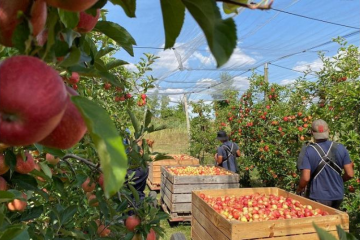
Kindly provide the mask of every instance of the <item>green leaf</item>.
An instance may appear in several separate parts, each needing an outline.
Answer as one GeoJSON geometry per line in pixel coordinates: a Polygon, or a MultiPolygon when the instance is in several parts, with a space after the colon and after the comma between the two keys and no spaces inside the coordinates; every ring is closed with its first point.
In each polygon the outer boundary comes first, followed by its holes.
{"type": "Polygon", "coordinates": [[[130,190],[131,191],[136,203],[139,203],[140,199],[139,198],[139,194],[137,190],[136,190],[132,184],[128,184],[128,186],[130,190]]]}
{"type": "Polygon", "coordinates": [[[139,123],[132,111],[131,112],[128,108],[127,111],[130,117],[132,124],[134,128],[135,133],[133,134],[135,134],[139,133],[140,129],[139,123]]]}
{"type": "MultiPolygon", "coordinates": [[[[240,6],[238,5],[224,2],[223,5],[223,9],[226,14],[236,13],[238,8],[240,8],[240,6]]],[[[234,2],[242,3],[244,4],[248,4],[249,0],[234,0],[234,2]]]]}
{"type": "Polygon", "coordinates": [[[167,156],[169,155],[159,153],[159,154],[156,155],[154,159],[155,160],[160,160],[169,159],[173,159],[173,157],[171,156],[167,156]]]}
{"type": "Polygon", "coordinates": [[[104,193],[107,198],[115,194],[120,189],[124,182],[128,166],[127,162],[127,158],[123,144],[122,138],[120,137],[114,124],[106,111],[95,103],[81,96],[73,96],[71,99],[81,112],[94,143],[100,159],[101,164],[101,168],[104,174],[104,193]]]}
{"type": "Polygon", "coordinates": [[[97,53],[95,57],[96,58],[100,58],[113,51],[117,49],[112,47],[107,46],[105,47],[100,49],[97,53]]]}
{"type": "Polygon", "coordinates": [[[25,231],[23,231],[18,235],[14,238],[11,240],[27,240],[31,239],[29,233],[30,232],[23,230],[25,231]]]}
{"type": "Polygon", "coordinates": [[[119,59],[115,59],[117,60],[114,60],[110,62],[109,61],[106,65],[106,69],[109,70],[117,67],[120,66],[127,64],[129,63],[127,62],[119,59]]]}
{"type": "Polygon", "coordinates": [[[217,62],[217,67],[219,67],[226,63],[230,57],[236,45],[237,38],[236,33],[236,26],[233,19],[229,18],[224,20],[221,19],[221,15],[215,1],[211,0],[199,0],[195,1],[191,0],[182,0],[188,10],[202,29],[205,35],[210,49],[217,62]]]}
{"type": "Polygon", "coordinates": [[[46,199],[48,199],[48,194],[38,188],[38,184],[36,180],[33,176],[29,175],[19,174],[14,174],[14,176],[12,178],[12,182],[18,184],[19,187],[24,189],[26,190],[30,190],[34,191],[46,199]]]}
{"type": "Polygon", "coordinates": [[[55,9],[51,9],[48,14],[47,18],[47,22],[48,36],[46,46],[46,54],[49,52],[55,42],[55,26],[58,21],[58,15],[56,10],[55,9]]]}
{"type": "Polygon", "coordinates": [[[0,240],[10,240],[14,239],[23,232],[26,231],[27,231],[28,226],[27,226],[24,224],[13,224],[15,225],[10,225],[6,227],[4,231],[0,234],[0,240]]]}
{"type": "Polygon", "coordinates": [[[21,214],[20,221],[28,221],[34,219],[41,217],[40,216],[43,212],[44,211],[43,206],[36,206],[38,207],[33,207],[21,214]]]}
{"type": "Polygon", "coordinates": [[[320,228],[313,222],[313,225],[318,235],[320,240],[336,240],[336,239],[333,235],[329,233],[325,230],[320,228]]]}
{"type": "Polygon", "coordinates": [[[64,194],[64,184],[61,180],[60,178],[53,176],[53,180],[55,188],[62,194],[64,194]]]}
{"type": "Polygon", "coordinates": [[[120,5],[123,9],[128,17],[133,18],[137,16],[135,16],[136,6],[136,0],[109,0],[115,5],[120,5]]]}
{"type": "Polygon", "coordinates": [[[52,148],[47,147],[43,147],[43,150],[44,152],[52,154],[53,156],[62,158],[66,154],[63,150],[52,148]]]}
{"type": "Polygon", "coordinates": [[[144,127],[147,128],[151,121],[152,117],[152,114],[148,109],[146,113],[144,127]]]}
{"type": "Polygon", "coordinates": [[[25,53],[27,47],[26,44],[27,43],[29,39],[30,31],[29,27],[26,21],[23,21],[23,22],[17,25],[14,32],[12,36],[12,41],[13,47],[17,48],[21,53],[25,53]]]}
{"type": "Polygon", "coordinates": [[[14,170],[16,165],[17,159],[16,161],[16,156],[12,151],[8,150],[5,153],[5,160],[6,164],[10,167],[11,170],[14,170]]]}
{"type": "Polygon", "coordinates": [[[181,0],[161,0],[161,5],[164,25],[165,33],[165,49],[167,49],[173,47],[176,41],[176,40],[180,33],[184,22],[185,14],[185,7],[181,0]]]}
{"type": "Polygon", "coordinates": [[[74,29],[77,25],[79,21],[79,13],[77,12],[72,12],[64,10],[63,10],[59,8],[58,11],[58,12],[61,22],[63,22],[66,27],[70,29],[74,29]]]}
{"type": "Polygon", "coordinates": [[[136,43],[132,36],[130,35],[126,29],[115,23],[107,21],[99,21],[96,26],[95,25],[94,31],[100,32],[104,34],[108,37],[112,39],[119,45],[125,49],[131,56],[134,56],[133,51],[133,45],[136,45],[136,43]]]}
{"type": "Polygon", "coordinates": [[[60,64],[60,66],[67,67],[69,67],[75,65],[79,62],[81,56],[81,52],[79,48],[75,47],[72,47],[70,50],[69,54],[66,57],[60,64]]]}
{"type": "Polygon", "coordinates": [[[357,240],[357,238],[353,235],[347,232],[344,231],[346,230],[343,230],[339,225],[335,226],[337,227],[337,231],[339,238],[339,240],[357,240]]]}
{"type": "Polygon", "coordinates": [[[40,162],[39,164],[41,168],[47,177],[48,176],[50,178],[52,178],[52,174],[51,170],[48,165],[44,162],[40,162]]]}
{"type": "Polygon", "coordinates": [[[135,234],[134,232],[131,232],[127,233],[127,234],[124,239],[125,240],[129,240],[133,239],[133,238],[135,234]]]}
{"type": "Polygon", "coordinates": [[[67,69],[73,72],[77,72],[82,75],[84,76],[93,77],[100,77],[104,78],[112,84],[112,85],[116,86],[123,87],[123,84],[120,83],[118,79],[114,74],[108,72],[100,71],[99,71],[94,68],[86,68],[78,65],[76,66],[72,66],[67,69]]]}
{"type": "Polygon", "coordinates": [[[8,191],[0,191],[0,203],[4,202],[8,202],[13,200],[14,198],[15,200],[15,194],[12,193],[8,191]]]}
{"type": "Polygon", "coordinates": [[[65,210],[60,213],[60,223],[63,225],[71,219],[72,219],[76,212],[78,211],[77,206],[73,205],[75,206],[70,206],[65,209],[65,210]]]}

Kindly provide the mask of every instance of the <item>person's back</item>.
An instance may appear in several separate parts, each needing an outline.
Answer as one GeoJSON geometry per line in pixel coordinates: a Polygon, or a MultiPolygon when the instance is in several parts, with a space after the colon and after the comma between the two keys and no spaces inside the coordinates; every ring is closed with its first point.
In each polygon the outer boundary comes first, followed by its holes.
{"type": "Polygon", "coordinates": [[[312,122],[312,133],[315,143],[312,143],[305,148],[305,153],[301,151],[298,162],[301,175],[299,185],[296,191],[299,194],[305,191],[306,186],[310,183],[310,193],[309,198],[328,206],[338,209],[343,199],[344,193],[344,182],[352,178],[354,174],[349,154],[343,145],[329,141],[329,129],[327,123],[323,120],[319,119],[312,122]],[[344,175],[342,172],[343,168],[345,170],[344,175]]]}
{"type": "MultiPolygon", "coordinates": [[[[317,174],[311,182],[310,191],[310,198],[317,200],[327,200],[331,201],[343,199],[344,187],[343,180],[340,174],[327,164],[325,164],[325,167],[317,174]]],[[[331,141],[327,140],[322,142],[316,142],[326,154],[327,153],[332,143],[331,154],[329,154],[340,168],[343,169],[345,164],[349,164],[350,160],[349,155],[343,145],[338,143],[334,143],[331,141]]],[[[311,176],[315,172],[321,160],[321,158],[314,148],[312,146],[308,146],[306,150],[302,165],[301,164],[300,169],[311,169],[311,176]]]]}
{"type": "Polygon", "coordinates": [[[217,165],[218,165],[228,170],[235,172],[239,171],[238,170],[236,157],[241,155],[240,154],[240,153],[238,145],[228,140],[228,137],[224,131],[219,131],[217,135],[217,139],[222,142],[222,145],[217,148],[217,152],[214,157],[217,165]]]}

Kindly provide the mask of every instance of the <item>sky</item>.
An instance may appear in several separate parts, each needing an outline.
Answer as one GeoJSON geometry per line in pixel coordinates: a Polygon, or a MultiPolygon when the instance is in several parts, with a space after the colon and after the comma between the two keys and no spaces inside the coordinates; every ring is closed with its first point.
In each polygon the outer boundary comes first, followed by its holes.
{"type": "MultiPolygon", "coordinates": [[[[117,23],[126,29],[133,36],[137,44],[134,48],[134,57],[121,50],[114,56],[128,62],[127,68],[135,71],[134,64],[138,62],[144,53],[151,53],[160,57],[152,67],[153,71],[147,73],[158,79],[157,88],[161,94],[168,95],[173,102],[179,101],[186,94],[191,102],[200,100],[211,101],[211,93],[215,90],[212,86],[218,82],[223,71],[229,74],[235,79],[231,88],[244,92],[249,86],[248,78],[254,68],[258,74],[263,74],[265,62],[269,62],[269,83],[290,84],[307,69],[318,70],[323,66],[318,56],[318,51],[324,51],[326,55],[330,57],[335,55],[338,48],[338,44],[332,43],[332,39],[341,36],[346,36],[346,40],[351,44],[360,46],[360,0],[274,0],[272,10],[266,11],[244,9],[234,18],[237,28],[238,41],[231,58],[225,65],[218,69],[206,43],[203,33],[191,15],[187,12],[182,30],[173,49],[163,51],[165,39],[160,1],[156,0],[137,0],[136,18],[128,18],[120,6],[115,6],[109,3],[104,7],[108,10],[107,20],[117,23]]],[[[228,18],[234,16],[223,14],[223,18],[228,18]]],[[[222,3],[217,3],[220,8],[222,8],[222,3]]],[[[308,80],[315,80],[311,76],[308,80]]]]}

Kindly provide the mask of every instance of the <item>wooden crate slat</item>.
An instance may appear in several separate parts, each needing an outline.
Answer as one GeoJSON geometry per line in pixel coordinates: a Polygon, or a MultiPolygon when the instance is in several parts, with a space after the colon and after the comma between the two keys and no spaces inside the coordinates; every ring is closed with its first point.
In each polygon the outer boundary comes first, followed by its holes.
{"type": "Polygon", "coordinates": [[[222,183],[239,183],[239,175],[235,173],[228,171],[232,174],[230,175],[211,175],[191,176],[177,176],[172,174],[167,171],[166,170],[166,166],[162,166],[161,168],[162,174],[164,174],[167,179],[174,184],[209,184],[213,183],[217,184],[222,183]]]}
{"type": "Polygon", "coordinates": [[[205,204],[204,203],[201,198],[193,192],[192,193],[192,204],[218,229],[228,238],[230,239],[231,235],[231,223],[219,214],[216,213],[209,205],[205,204]]]}
{"type": "MultiPolygon", "coordinates": [[[[203,229],[205,230],[206,228],[208,232],[214,239],[219,240],[230,240],[213,224],[212,223],[206,216],[202,214],[200,210],[193,204],[192,207],[192,225],[194,221],[195,222],[198,224],[200,224],[199,228],[203,229]]],[[[198,231],[198,227],[196,227],[194,225],[194,230],[198,231]]]]}
{"type": "Polygon", "coordinates": [[[172,193],[164,184],[161,187],[161,191],[164,191],[165,195],[168,196],[168,197],[172,203],[191,203],[191,193],[185,194],[176,194],[172,193]]]}
{"type": "MultiPolygon", "coordinates": [[[[203,224],[204,229],[212,235],[211,233],[215,227],[219,229],[227,237],[232,240],[237,239],[262,239],[273,238],[281,240],[285,239],[304,240],[318,239],[317,235],[313,226],[313,221],[320,227],[335,235],[336,235],[336,225],[340,225],[345,230],[349,230],[349,220],[347,214],[338,210],[330,208],[326,206],[300,196],[292,194],[278,188],[250,188],[248,189],[234,189],[212,190],[197,190],[192,193],[193,216],[195,219],[199,211],[204,217],[203,221],[198,221],[202,223],[207,219],[211,222],[210,226],[203,224]],[[278,196],[291,197],[292,199],[300,201],[302,204],[311,205],[314,209],[318,208],[329,213],[331,215],[293,219],[276,220],[270,221],[244,223],[235,220],[231,221],[226,220],[223,216],[219,214],[207,204],[198,196],[201,193],[215,197],[228,195],[241,196],[257,193],[273,194],[278,196]],[[229,225],[226,228],[226,223],[229,225]]],[[[192,231],[197,232],[197,229],[192,229],[192,231]]]]}
{"type": "Polygon", "coordinates": [[[196,233],[193,229],[195,229],[192,227],[191,235],[193,240],[198,240],[196,239],[203,240],[218,240],[217,238],[209,234],[199,223],[196,219],[192,219],[192,226],[193,226],[197,229],[196,233]]]}
{"type": "Polygon", "coordinates": [[[197,185],[187,184],[179,184],[175,185],[173,184],[169,181],[164,181],[163,184],[165,184],[168,189],[173,193],[188,193],[194,190],[211,189],[220,189],[235,188],[239,188],[239,183],[230,183],[210,184],[206,184],[202,185],[198,184],[197,185]]]}
{"type": "Polygon", "coordinates": [[[171,159],[169,160],[160,160],[152,162],[149,163],[151,164],[148,164],[152,166],[153,171],[161,171],[161,166],[170,165],[199,165],[199,160],[197,159],[193,159],[179,160],[171,159]]]}
{"type": "Polygon", "coordinates": [[[242,236],[243,239],[260,238],[266,238],[282,236],[291,235],[297,235],[299,234],[315,232],[315,230],[312,224],[314,222],[320,227],[325,229],[329,231],[336,230],[336,224],[341,217],[334,215],[327,215],[329,216],[315,217],[310,217],[304,218],[267,221],[247,223],[248,222],[243,223],[239,222],[232,225],[232,239],[235,239],[236,236],[242,236]]]}
{"type": "Polygon", "coordinates": [[[164,202],[169,209],[171,213],[175,212],[176,213],[190,213],[191,211],[191,203],[172,203],[168,197],[164,194],[162,194],[162,198],[164,202]]]}

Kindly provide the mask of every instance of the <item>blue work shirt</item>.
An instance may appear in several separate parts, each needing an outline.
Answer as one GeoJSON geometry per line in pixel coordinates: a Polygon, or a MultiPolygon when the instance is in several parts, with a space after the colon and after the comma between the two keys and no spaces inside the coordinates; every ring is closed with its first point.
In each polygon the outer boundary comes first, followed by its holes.
{"type": "Polygon", "coordinates": [[[236,152],[239,148],[237,144],[229,141],[225,141],[219,148],[218,146],[217,152],[218,156],[222,156],[223,161],[221,165],[219,165],[228,170],[235,172],[237,171],[235,162],[236,160],[236,152]],[[228,160],[227,158],[227,154],[223,146],[222,145],[225,145],[229,147],[230,150],[233,144],[233,150],[232,152],[233,154],[229,156],[228,160]],[[229,162],[229,167],[228,165],[229,162]]]}
{"type": "MultiPolygon", "coordinates": [[[[325,167],[312,182],[310,188],[310,198],[316,200],[326,200],[330,201],[343,199],[344,193],[344,186],[342,178],[339,174],[326,164],[325,167]]],[[[300,170],[307,169],[311,170],[311,174],[315,171],[321,160],[321,158],[312,146],[308,146],[304,155],[303,160],[299,168],[300,170]]],[[[342,144],[337,143],[336,148],[337,149],[336,153],[335,162],[342,170],[346,164],[350,164],[351,162],[348,151],[346,149],[342,144]]],[[[325,153],[328,151],[332,142],[328,140],[327,141],[318,143],[325,153]]]]}

